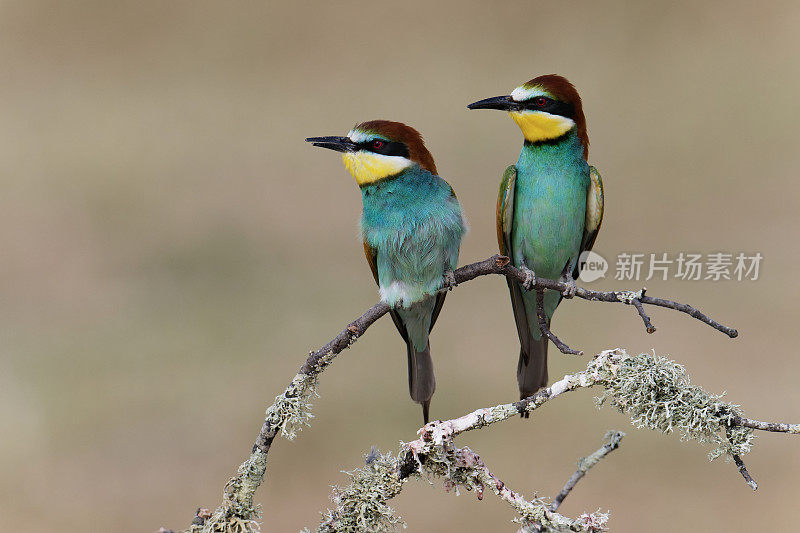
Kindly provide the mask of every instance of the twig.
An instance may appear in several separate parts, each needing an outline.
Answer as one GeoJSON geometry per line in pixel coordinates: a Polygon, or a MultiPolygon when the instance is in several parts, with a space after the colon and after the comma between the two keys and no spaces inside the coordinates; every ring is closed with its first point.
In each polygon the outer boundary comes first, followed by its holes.
{"type": "MultiPolygon", "coordinates": [[[[732,453],[731,456],[739,472],[747,484],[755,492],[758,488],[758,484],[751,476],[739,454],[732,453]]],[[[731,431],[732,427],[726,427],[725,430],[728,440],[733,444],[733,440],[731,431]]]]}
{"type": "Polygon", "coordinates": [[[800,424],[791,424],[781,423],[765,422],[737,416],[734,419],[734,424],[754,429],[772,432],[776,432],[794,434],[800,434],[800,424]]]}
{"type": "MultiPolygon", "coordinates": [[[[651,334],[655,332],[656,328],[652,324],[649,317],[645,312],[641,303],[639,299],[633,299],[632,304],[636,309],[639,315],[642,319],[644,323],[647,333],[651,334]]],[[[644,295],[644,288],[642,292],[644,295]]]]}
{"type": "MultiPolygon", "coordinates": [[[[614,303],[628,303],[631,296],[637,299],[643,304],[667,308],[688,314],[692,317],[733,338],[738,336],[738,330],[721,324],[706,315],[690,305],[660,298],[656,298],[631,291],[598,291],[577,287],[575,296],[587,300],[614,303]]],[[[464,269],[469,268],[472,275],[469,279],[490,273],[501,274],[522,284],[526,278],[524,273],[509,263],[509,259],[504,256],[494,256],[483,261],[462,267],[464,269]],[[489,262],[497,262],[493,265],[489,262]]],[[[568,285],[564,282],[542,278],[537,276],[534,281],[532,289],[543,288],[557,291],[562,293],[567,290],[568,285]]]]}
{"type": "Polygon", "coordinates": [[[570,493],[575,486],[585,475],[589,470],[612,451],[618,448],[625,433],[616,431],[610,431],[605,438],[607,441],[597,450],[590,455],[580,460],[576,471],[570,478],[559,493],[554,499],[550,507],[551,511],[557,511],[563,501],[570,493]]]}
{"type": "Polygon", "coordinates": [[[689,305],[659,298],[655,298],[648,296],[644,296],[639,300],[643,304],[654,305],[679,311],[685,313],[698,320],[727,335],[731,338],[736,338],[738,335],[738,330],[725,326],[717,322],[704,314],[697,309],[689,305]]]}
{"type": "MultiPolygon", "coordinates": [[[[745,464],[739,455],[734,452],[731,456],[739,472],[744,479],[747,485],[751,487],[754,492],[758,489],[758,485],[756,481],[752,478],[747,469],[745,464]]],[[[733,443],[731,432],[731,428],[727,426],[726,430],[726,434],[730,442],[733,443]]]]}
{"type": "MultiPolygon", "coordinates": [[[[572,519],[558,513],[555,509],[549,508],[539,499],[528,500],[520,493],[511,489],[490,470],[477,454],[473,452],[468,448],[456,449],[456,453],[459,457],[459,462],[469,465],[474,469],[476,481],[482,485],[488,487],[502,500],[509,504],[522,518],[523,522],[528,523],[534,520],[538,523],[545,522],[553,530],[583,531],[592,532],[605,530],[605,523],[608,518],[608,514],[595,513],[591,515],[585,514],[576,519],[572,519]]],[[[484,491],[478,490],[478,499],[482,499],[484,491]]]]}
{"type": "Polygon", "coordinates": [[[740,473],[746,482],[755,492],[758,488],[758,483],[751,477],[744,463],[738,454],[733,454],[732,457],[740,473]]]}
{"type": "Polygon", "coordinates": [[[544,290],[537,290],[536,293],[538,323],[541,331],[551,340],[562,353],[574,355],[583,355],[583,351],[574,350],[567,345],[554,334],[553,334],[548,325],[544,310],[543,295],[544,290]]]}

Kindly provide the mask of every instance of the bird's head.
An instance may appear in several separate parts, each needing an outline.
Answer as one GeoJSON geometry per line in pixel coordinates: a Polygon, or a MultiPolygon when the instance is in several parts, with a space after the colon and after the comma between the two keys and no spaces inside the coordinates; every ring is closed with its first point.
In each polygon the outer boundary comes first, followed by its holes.
{"type": "Polygon", "coordinates": [[[585,119],[580,96],[574,86],[564,77],[554,74],[550,74],[537,77],[516,88],[508,95],[489,98],[467,105],[468,109],[494,109],[507,111],[520,128],[526,140],[533,143],[557,139],[574,128],[584,149],[584,158],[588,155],[588,138],[585,119]]]}
{"type": "Polygon", "coordinates": [[[344,137],[332,136],[307,138],[313,145],[342,152],[345,166],[361,187],[396,176],[408,168],[416,164],[433,174],[437,174],[435,164],[432,156],[425,146],[421,134],[413,128],[402,123],[385,120],[375,120],[358,124],[344,137]]]}

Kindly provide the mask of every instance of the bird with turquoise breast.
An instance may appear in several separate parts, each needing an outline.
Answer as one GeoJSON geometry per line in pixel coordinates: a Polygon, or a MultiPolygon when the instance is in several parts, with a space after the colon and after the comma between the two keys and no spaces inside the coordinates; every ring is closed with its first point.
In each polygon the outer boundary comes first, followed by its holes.
{"type": "Polygon", "coordinates": [[[418,131],[402,123],[384,120],[376,120],[358,124],[344,137],[314,137],[305,139],[317,146],[342,152],[345,166],[360,187],[363,207],[360,225],[365,255],[379,289],[380,299],[391,307],[390,314],[407,347],[409,390],[412,399],[422,405],[424,422],[428,423],[430,402],[435,390],[435,377],[430,350],[429,335],[442,309],[447,285],[454,283],[453,272],[457,265],[460,245],[466,226],[460,204],[451,186],[438,175],[434,161],[418,131]]]}
{"type": "MultiPolygon", "coordinates": [[[[576,292],[575,280],[580,272],[580,255],[592,248],[602,221],[604,203],[602,181],[596,169],[587,163],[589,143],[581,99],[573,85],[562,76],[551,74],[537,77],[514,89],[510,95],[489,98],[470,104],[468,109],[493,109],[506,111],[523,132],[524,143],[516,164],[508,167],[502,177],[497,205],[497,235],[501,253],[510,257],[513,264],[526,272],[526,284],[508,280],[513,312],[520,342],[517,378],[521,398],[527,397],[548,384],[547,357],[548,340],[539,327],[535,292],[527,292],[534,285],[535,275],[565,281],[569,286],[563,297],[571,298],[576,292]]],[[[543,302],[543,313],[548,326],[563,294],[545,290],[543,302]]]]}

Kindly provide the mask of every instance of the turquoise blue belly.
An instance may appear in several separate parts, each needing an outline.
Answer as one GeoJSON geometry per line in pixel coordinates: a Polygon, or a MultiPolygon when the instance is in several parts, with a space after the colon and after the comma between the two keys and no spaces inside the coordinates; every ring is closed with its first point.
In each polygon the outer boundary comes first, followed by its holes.
{"type": "MultiPolygon", "coordinates": [[[[585,225],[585,214],[588,182],[588,165],[582,157],[582,151],[576,137],[572,134],[560,144],[540,146],[524,145],[517,164],[514,215],[512,235],[513,261],[516,266],[524,265],[535,271],[536,275],[557,280],[567,268],[570,272],[578,259],[585,225]]],[[[535,293],[530,292],[523,294],[531,335],[537,340],[541,338],[537,320],[535,293]]],[[[544,302],[545,313],[550,319],[562,297],[558,292],[546,291],[544,302]]]]}
{"type": "Polygon", "coordinates": [[[515,265],[523,262],[540,276],[556,279],[561,275],[567,263],[577,260],[585,222],[586,188],[579,185],[579,176],[571,177],[546,175],[534,177],[523,173],[518,174],[515,198],[514,227],[512,238],[515,265]]]}

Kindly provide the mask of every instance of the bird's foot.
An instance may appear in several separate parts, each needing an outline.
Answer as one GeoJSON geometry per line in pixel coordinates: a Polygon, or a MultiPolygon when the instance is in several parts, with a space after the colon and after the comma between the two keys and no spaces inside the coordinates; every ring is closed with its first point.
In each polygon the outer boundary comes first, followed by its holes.
{"type": "Polygon", "coordinates": [[[524,264],[520,268],[525,275],[525,280],[522,285],[526,291],[530,291],[535,286],[536,282],[536,276],[534,271],[528,268],[524,264]]]}
{"type": "Polygon", "coordinates": [[[571,272],[567,272],[565,276],[565,282],[567,286],[565,290],[562,293],[563,297],[567,299],[572,299],[575,295],[577,291],[577,286],[575,281],[572,276],[571,272]]]}
{"type": "Polygon", "coordinates": [[[444,273],[444,280],[442,285],[442,289],[449,291],[453,290],[457,285],[453,270],[449,270],[444,273]]]}

